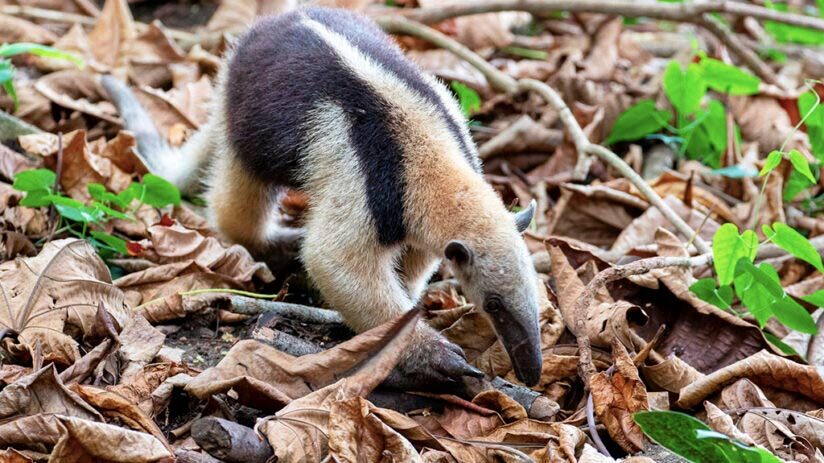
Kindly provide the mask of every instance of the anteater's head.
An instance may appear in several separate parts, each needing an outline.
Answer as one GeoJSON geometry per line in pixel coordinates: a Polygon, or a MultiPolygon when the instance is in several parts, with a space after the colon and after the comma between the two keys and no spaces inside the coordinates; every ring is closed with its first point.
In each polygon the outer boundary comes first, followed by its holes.
{"type": "Polygon", "coordinates": [[[539,282],[528,251],[521,234],[531,222],[535,208],[534,200],[529,207],[517,213],[500,218],[500,222],[483,233],[467,233],[466,239],[450,241],[445,248],[445,254],[467,298],[488,316],[498,336],[508,353],[517,377],[524,383],[530,386],[537,384],[540,376],[542,361],[538,320],[539,303],[537,286],[539,282]]]}

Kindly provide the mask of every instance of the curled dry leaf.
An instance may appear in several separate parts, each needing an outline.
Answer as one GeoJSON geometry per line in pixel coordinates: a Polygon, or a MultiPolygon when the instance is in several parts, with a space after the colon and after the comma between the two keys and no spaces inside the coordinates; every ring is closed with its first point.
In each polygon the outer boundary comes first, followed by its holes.
{"type": "MultiPolygon", "coordinates": [[[[333,348],[326,360],[333,360],[336,356],[354,370],[350,375],[318,390],[293,401],[259,427],[275,451],[275,455],[284,461],[321,460],[327,452],[328,447],[330,414],[336,402],[357,397],[364,397],[386,378],[397,363],[413,339],[420,312],[415,309],[398,319],[375,328],[333,348]],[[356,348],[360,350],[349,352],[339,348],[348,344],[347,348],[356,348]]],[[[310,367],[322,382],[334,381],[341,367],[339,363],[322,365],[314,362],[310,367]]],[[[322,355],[323,353],[313,356],[303,356],[301,360],[322,355]]],[[[394,449],[398,442],[392,434],[394,449]]],[[[403,447],[405,453],[409,448],[403,447]]],[[[302,382],[299,378],[292,378],[302,382]]]]}
{"type": "Polygon", "coordinates": [[[701,372],[698,371],[675,355],[670,355],[662,362],[658,364],[650,366],[644,365],[640,367],[647,381],[669,392],[677,393],[683,388],[704,376],[701,372]]]}
{"type": "MultiPolygon", "coordinates": [[[[387,344],[402,327],[398,321],[374,328],[328,350],[319,353],[295,357],[253,340],[243,340],[234,345],[220,363],[197,376],[186,388],[188,392],[202,399],[233,388],[238,394],[240,401],[263,410],[274,410],[314,391],[333,383],[357,366],[361,366],[375,356],[381,355],[387,344]]],[[[409,322],[403,317],[404,324],[409,322]]]]}
{"type": "Polygon", "coordinates": [[[92,74],[73,68],[52,73],[37,80],[34,85],[35,89],[54,104],[80,112],[114,124],[118,126],[122,125],[122,121],[118,118],[116,109],[109,101],[105,91],[92,74]]]}
{"type": "Polygon", "coordinates": [[[57,36],[52,32],[27,20],[11,16],[0,14],[0,43],[35,42],[33,43],[50,44],[57,40],[57,36]]]}
{"type": "Polygon", "coordinates": [[[411,443],[382,421],[370,411],[370,404],[360,396],[332,403],[329,411],[328,432],[328,441],[329,453],[334,461],[354,463],[364,461],[381,461],[385,459],[392,461],[419,462],[423,461],[411,443]]]}
{"type": "Polygon", "coordinates": [[[129,58],[127,51],[134,41],[137,34],[132,16],[126,0],[106,0],[95,25],[88,37],[91,48],[98,62],[108,66],[120,79],[125,79],[128,70],[129,58]]]}
{"type": "Polygon", "coordinates": [[[2,144],[0,144],[0,178],[4,178],[5,180],[12,181],[15,174],[21,171],[36,168],[39,164],[36,159],[31,158],[18,153],[2,144]]]}
{"type": "Polygon", "coordinates": [[[704,405],[707,416],[707,422],[710,427],[716,431],[720,432],[734,439],[736,439],[748,445],[754,445],[755,443],[748,435],[737,428],[732,417],[710,402],[705,401],[704,405]]]}
{"type": "Polygon", "coordinates": [[[761,351],[756,354],[709,374],[681,390],[678,405],[684,408],[692,408],[709,395],[717,391],[725,385],[742,378],[746,378],[761,386],[767,386],[781,390],[796,393],[819,404],[824,404],[824,380],[816,368],[799,364],[766,351],[761,351]]]}
{"type": "Polygon", "coordinates": [[[36,257],[20,259],[0,264],[0,325],[19,333],[15,342],[8,338],[4,341],[6,350],[19,355],[33,350],[37,343],[41,347],[46,361],[52,361],[62,365],[71,365],[79,356],[78,344],[65,330],[70,327],[85,334],[93,325],[98,306],[101,302],[118,323],[123,326],[128,318],[122,292],[112,284],[108,269],[88,242],[75,239],[65,239],[47,243],[36,257]]]}
{"type": "Polygon", "coordinates": [[[590,379],[591,390],[595,411],[600,421],[604,423],[611,437],[627,452],[634,453],[644,448],[645,442],[643,433],[638,425],[633,421],[632,416],[635,412],[649,410],[649,406],[646,389],[631,358],[622,344],[616,340],[613,344],[613,355],[615,362],[615,370],[610,374],[606,372],[599,372],[590,379]]]}

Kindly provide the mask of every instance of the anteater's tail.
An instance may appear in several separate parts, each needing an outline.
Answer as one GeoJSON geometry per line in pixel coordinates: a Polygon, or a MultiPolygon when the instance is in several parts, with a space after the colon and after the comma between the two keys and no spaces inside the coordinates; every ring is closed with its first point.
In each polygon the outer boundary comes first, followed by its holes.
{"type": "Polygon", "coordinates": [[[200,189],[200,172],[208,161],[212,150],[213,138],[209,124],[203,127],[180,148],[172,148],[158,131],[146,110],[141,106],[131,89],[123,81],[111,76],[102,76],[101,82],[117,108],[124,123],[124,128],[135,134],[138,154],[151,172],[164,178],[176,185],[183,192],[193,194],[200,189]]]}

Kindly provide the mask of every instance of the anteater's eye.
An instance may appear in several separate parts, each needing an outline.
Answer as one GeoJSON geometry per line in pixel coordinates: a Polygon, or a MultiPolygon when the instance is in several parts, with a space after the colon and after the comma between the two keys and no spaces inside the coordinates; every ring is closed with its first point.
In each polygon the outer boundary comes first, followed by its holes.
{"type": "Polygon", "coordinates": [[[500,311],[504,308],[503,303],[499,296],[490,296],[485,299],[484,308],[487,313],[494,313],[500,311]]]}

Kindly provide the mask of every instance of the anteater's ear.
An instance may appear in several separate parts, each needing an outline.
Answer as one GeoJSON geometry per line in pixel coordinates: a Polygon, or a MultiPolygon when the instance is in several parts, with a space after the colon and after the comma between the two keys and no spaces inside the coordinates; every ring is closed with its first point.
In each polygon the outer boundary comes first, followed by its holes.
{"type": "Polygon", "coordinates": [[[444,253],[447,259],[459,265],[463,265],[471,263],[473,258],[473,254],[466,244],[460,241],[450,241],[446,247],[444,253]]]}
{"type": "Polygon", "coordinates": [[[515,218],[516,225],[519,232],[523,233],[528,227],[532,221],[536,207],[536,203],[535,199],[532,199],[529,204],[528,207],[514,214],[515,218]]]}

